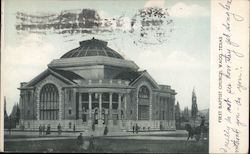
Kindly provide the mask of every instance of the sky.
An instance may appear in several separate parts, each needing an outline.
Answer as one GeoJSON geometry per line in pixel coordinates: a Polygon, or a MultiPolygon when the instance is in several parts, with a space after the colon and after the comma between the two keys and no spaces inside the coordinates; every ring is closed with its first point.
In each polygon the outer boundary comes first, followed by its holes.
{"type": "Polygon", "coordinates": [[[20,86],[20,82],[28,82],[40,73],[46,69],[48,64],[54,59],[58,59],[65,53],[70,50],[79,46],[79,41],[94,38],[108,41],[108,46],[121,54],[125,59],[132,60],[140,67],[140,70],[147,70],[157,83],[169,85],[177,92],[176,99],[179,103],[181,108],[187,107],[191,108],[191,100],[193,88],[195,87],[197,98],[198,109],[204,109],[209,108],[210,70],[210,4],[208,0],[141,0],[134,1],[130,0],[108,0],[104,1],[96,0],[74,1],[60,0],[24,0],[20,1],[16,0],[3,0],[3,6],[2,45],[1,63],[2,77],[2,95],[6,96],[7,104],[7,113],[9,114],[14,104],[19,101],[20,90],[16,89],[20,86]],[[101,28],[109,31],[100,31],[91,33],[79,34],[60,34],[47,31],[40,33],[33,33],[29,31],[18,31],[16,26],[21,20],[16,18],[18,12],[39,16],[51,14],[57,15],[66,10],[81,10],[86,8],[95,10],[101,18],[110,21],[121,19],[123,25],[119,27],[114,24],[108,27],[101,28]],[[150,28],[146,30],[147,36],[142,38],[140,34],[143,27],[141,24],[142,18],[138,14],[140,9],[150,8],[148,7],[161,8],[167,12],[166,18],[162,19],[163,23],[157,26],[158,30],[164,35],[160,36],[156,34],[156,27],[150,28]],[[131,22],[135,19],[136,23],[131,28],[131,22]],[[166,22],[172,20],[171,24],[166,22]]]}

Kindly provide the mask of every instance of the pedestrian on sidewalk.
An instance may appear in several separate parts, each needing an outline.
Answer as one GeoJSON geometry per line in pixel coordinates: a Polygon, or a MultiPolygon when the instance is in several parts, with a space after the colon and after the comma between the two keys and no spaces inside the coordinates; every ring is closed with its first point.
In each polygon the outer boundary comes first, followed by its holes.
{"type": "Polygon", "coordinates": [[[83,148],[82,150],[83,144],[83,137],[81,132],[80,134],[77,138],[77,143],[76,141],[78,148],[79,152],[83,152],[83,148]]]}
{"type": "Polygon", "coordinates": [[[133,125],[132,129],[133,131],[133,135],[135,131],[135,125],[133,125]]]}
{"type": "Polygon", "coordinates": [[[92,134],[89,140],[89,145],[88,152],[94,152],[94,148],[96,148],[94,146],[95,142],[94,144],[95,140],[94,142],[94,136],[92,134]]]}

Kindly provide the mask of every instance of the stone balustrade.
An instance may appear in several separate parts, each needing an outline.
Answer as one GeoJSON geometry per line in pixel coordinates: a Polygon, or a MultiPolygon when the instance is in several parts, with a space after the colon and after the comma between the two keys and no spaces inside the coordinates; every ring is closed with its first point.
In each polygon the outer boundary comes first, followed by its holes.
{"type": "Polygon", "coordinates": [[[97,85],[106,86],[104,85],[111,86],[127,86],[129,85],[129,81],[124,80],[108,79],[101,79],[97,80],[75,80],[75,82],[76,82],[80,85],[87,86],[85,85],[92,86],[99,86],[97,85]]]}

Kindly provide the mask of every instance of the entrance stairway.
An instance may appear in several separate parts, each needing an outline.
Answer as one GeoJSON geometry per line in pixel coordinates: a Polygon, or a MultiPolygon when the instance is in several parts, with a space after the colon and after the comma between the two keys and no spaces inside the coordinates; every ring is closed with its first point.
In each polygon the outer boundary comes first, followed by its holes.
{"type": "MultiPolygon", "coordinates": [[[[91,135],[98,136],[103,136],[104,134],[105,125],[100,126],[96,125],[95,126],[95,130],[92,130],[92,127],[86,126],[88,127],[84,126],[80,128],[80,127],[77,128],[84,131],[82,131],[85,135],[89,136],[91,135]]],[[[122,133],[123,132],[125,131],[119,127],[121,126],[108,126],[108,134],[106,135],[114,134],[118,134],[118,135],[122,133]]]]}

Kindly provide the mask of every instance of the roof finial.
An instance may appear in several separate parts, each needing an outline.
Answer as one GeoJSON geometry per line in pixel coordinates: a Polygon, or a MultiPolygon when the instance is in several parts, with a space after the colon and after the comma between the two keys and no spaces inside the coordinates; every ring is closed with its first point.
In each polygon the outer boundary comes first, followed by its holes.
{"type": "Polygon", "coordinates": [[[193,88],[193,90],[192,94],[195,95],[196,95],[195,89],[195,85],[193,88]]]}

